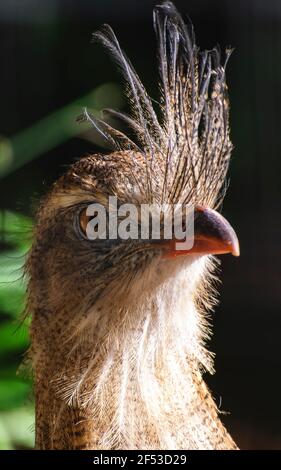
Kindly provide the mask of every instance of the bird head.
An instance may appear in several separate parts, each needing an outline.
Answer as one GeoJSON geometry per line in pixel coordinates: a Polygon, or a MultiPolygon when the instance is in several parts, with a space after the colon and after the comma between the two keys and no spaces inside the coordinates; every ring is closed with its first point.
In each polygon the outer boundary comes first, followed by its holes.
{"type": "MultiPolygon", "coordinates": [[[[44,302],[47,310],[60,311],[65,308],[66,294],[69,306],[76,312],[86,302],[85,309],[92,307],[96,302],[107,298],[110,303],[129,303],[148,295],[161,284],[176,275],[178,271],[185,269],[190,275],[190,284],[195,285],[206,272],[204,267],[207,262],[207,255],[226,253],[239,254],[239,245],[234,231],[228,222],[216,211],[207,206],[203,207],[200,199],[195,206],[186,206],[193,211],[192,244],[185,249],[174,233],[176,221],[175,206],[161,201],[159,197],[161,181],[158,173],[149,175],[153,182],[158,180],[157,188],[152,188],[148,199],[147,190],[147,166],[142,154],[127,150],[114,152],[108,155],[93,155],[82,159],[72,166],[69,170],[55,185],[52,191],[39,207],[35,241],[30,261],[36,257],[36,262],[32,264],[35,270],[33,278],[40,284],[48,279],[44,292],[44,302]],[[136,217],[137,233],[133,238],[120,236],[118,232],[118,224],[124,223],[124,212],[133,207],[136,217]],[[91,237],[91,232],[87,232],[87,227],[93,219],[92,207],[102,209],[107,227],[101,237],[91,237]],[[150,224],[154,218],[159,222],[159,238],[154,238],[150,231],[144,240],[142,236],[142,207],[150,209],[150,224]],[[172,237],[166,239],[162,229],[166,215],[170,217],[172,237]],[[117,224],[115,237],[111,238],[108,229],[110,213],[112,218],[112,223],[117,224]],[[198,279],[198,265],[202,266],[202,272],[198,279]],[[41,263],[37,261],[41,254],[41,263]]],[[[185,223],[187,217],[185,213],[181,219],[185,223]]]]}
{"type": "MultiPolygon", "coordinates": [[[[214,263],[212,255],[227,253],[239,256],[239,244],[234,230],[218,211],[225,193],[227,172],[232,146],[229,134],[229,107],[225,74],[225,68],[230,50],[222,63],[218,49],[200,52],[195,43],[192,25],[185,23],[171,2],[167,1],[154,9],[154,25],[159,50],[160,96],[158,103],[150,98],[131,63],[122,50],[112,29],[106,25],[94,36],[111,51],[123,74],[131,108],[129,115],[110,109],[105,110],[102,121],[86,111],[81,119],[87,119],[114,149],[108,155],[96,154],[81,158],[60,178],[38,208],[33,246],[26,265],[29,278],[28,303],[32,316],[31,335],[32,341],[31,354],[38,382],[50,377],[54,392],[64,403],[85,407],[90,403],[96,420],[103,416],[103,445],[108,446],[117,440],[112,421],[118,419],[119,435],[133,436],[136,428],[143,429],[143,446],[160,445],[159,441],[151,441],[145,426],[152,421],[158,437],[163,434],[163,446],[176,445],[164,440],[174,432],[168,416],[178,414],[178,425],[196,397],[194,381],[202,367],[212,370],[212,361],[204,346],[204,339],[208,334],[205,311],[213,305],[213,291],[210,285],[214,263]],[[113,227],[118,234],[110,238],[108,224],[101,234],[106,236],[91,237],[92,221],[96,218],[97,206],[108,223],[111,214],[115,216],[113,227]],[[148,220],[159,218],[159,238],[148,229],[146,238],[141,235],[143,206],[154,206],[148,220]],[[186,227],[193,226],[188,238],[189,245],[183,248],[175,232],[179,212],[186,227]],[[137,236],[121,236],[117,228],[126,226],[128,204],[132,208],[137,236]],[[118,119],[131,129],[129,135],[109,124],[109,118],[118,119]],[[125,409],[135,401],[137,395],[146,404],[137,406],[138,412],[125,409]],[[173,235],[166,237],[164,221],[168,214],[173,235]],[[163,399],[167,405],[163,408],[157,406],[163,399]],[[89,210],[94,205],[94,213],[89,210]]],[[[191,443],[193,433],[190,416],[186,416],[184,431],[191,443]]]]}
{"type": "Polygon", "coordinates": [[[226,175],[232,146],[229,135],[229,107],[225,77],[225,66],[231,51],[226,51],[225,63],[221,64],[219,50],[200,52],[195,43],[192,25],[186,25],[171,2],[166,2],[154,9],[154,24],[159,50],[159,65],[161,84],[161,96],[158,106],[158,114],[140,79],[119,44],[111,28],[107,25],[93,36],[109,49],[123,72],[132,109],[131,116],[112,110],[105,110],[105,116],[119,119],[131,128],[135,138],[130,137],[110,126],[107,121],[97,119],[85,110],[84,116],[116,150],[108,155],[94,155],[83,158],[72,166],[58,182],[39,208],[35,242],[30,260],[41,253],[42,263],[33,265],[40,273],[33,275],[37,282],[48,279],[44,300],[47,309],[58,310],[65,306],[65,293],[74,310],[83,302],[85,309],[92,307],[98,299],[107,295],[111,302],[119,300],[131,302],[151,291],[182,268],[189,268],[190,284],[195,286],[198,281],[198,270],[195,266],[201,265],[201,276],[207,276],[204,267],[208,262],[206,255],[225,253],[239,254],[238,240],[229,223],[215,210],[221,203],[226,188],[226,175]],[[140,236],[135,239],[90,239],[86,234],[86,224],[92,219],[86,212],[90,204],[98,204],[104,207],[107,215],[110,210],[110,197],[115,197],[117,206],[124,204],[134,204],[139,218],[142,205],[153,204],[167,211],[173,206],[180,204],[194,208],[194,238],[192,246],[188,250],[176,249],[177,241],[175,237],[170,240],[142,240],[140,236]]]}

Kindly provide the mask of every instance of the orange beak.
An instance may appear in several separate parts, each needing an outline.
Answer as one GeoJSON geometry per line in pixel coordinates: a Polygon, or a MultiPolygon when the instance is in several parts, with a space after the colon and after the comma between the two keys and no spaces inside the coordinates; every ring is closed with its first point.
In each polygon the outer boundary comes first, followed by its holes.
{"type": "Polygon", "coordinates": [[[163,257],[168,258],[174,258],[182,255],[195,254],[205,255],[210,254],[223,254],[230,253],[235,256],[239,256],[240,252],[239,247],[239,242],[235,231],[224,217],[214,210],[200,206],[197,207],[194,213],[194,238],[189,245],[190,249],[181,249],[180,245],[184,242],[174,239],[165,242],[165,246],[167,250],[163,257]]]}

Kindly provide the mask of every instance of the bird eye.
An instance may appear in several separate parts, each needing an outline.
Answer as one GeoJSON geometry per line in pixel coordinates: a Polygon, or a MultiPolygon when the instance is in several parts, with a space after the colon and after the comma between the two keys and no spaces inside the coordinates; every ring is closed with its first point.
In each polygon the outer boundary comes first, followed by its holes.
{"type": "Polygon", "coordinates": [[[87,207],[83,209],[80,212],[78,217],[79,227],[84,236],[87,236],[87,226],[89,222],[93,217],[91,214],[91,216],[87,215],[87,207]]]}

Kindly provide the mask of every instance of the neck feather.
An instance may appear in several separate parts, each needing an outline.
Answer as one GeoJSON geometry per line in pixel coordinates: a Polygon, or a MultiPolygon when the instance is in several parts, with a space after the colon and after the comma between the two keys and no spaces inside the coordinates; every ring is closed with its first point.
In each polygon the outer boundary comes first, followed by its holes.
{"type": "MultiPolygon", "coordinates": [[[[203,345],[208,332],[208,326],[194,296],[194,278],[190,280],[186,271],[182,269],[175,278],[164,283],[151,295],[143,296],[136,305],[108,305],[104,303],[81,322],[78,330],[71,340],[62,345],[46,360],[46,347],[35,356],[35,365],[37,408],[37,422],[39,431],[37,444],[48,448],[142,449],[216,449],[235,448],[234,443],[219,420],[216,406],[202,378],[202,370],[212,371],[212,358],[203,345]]],[[[202,264],[198,263],[198,275],[202,270],[202,264]]]]}

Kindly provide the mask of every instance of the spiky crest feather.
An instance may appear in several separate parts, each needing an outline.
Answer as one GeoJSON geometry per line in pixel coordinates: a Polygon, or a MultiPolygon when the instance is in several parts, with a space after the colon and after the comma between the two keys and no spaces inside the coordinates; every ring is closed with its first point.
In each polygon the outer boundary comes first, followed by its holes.
{"type": "Polygon", "coordinates": [[[97,119],[86,111],[85,116],[111,145],[117,149],[141,151],[147,167],[147,188],[149,200],[153,200],[160,187],[155,188],[155,182],[161,182],[161,202],[200,204],[216,207],[221,202],[232,146],[229,133],[229,106],[225,73],[225,68],[232,50],[226,50],[226,57],[222,66],[219,47],[209,51],[200,52],[196,44],[192,24],[186,24],[174,5],[169,0],[154,8],[154,27],[158,44],[161,100],[160,105],[160,117],[157,116],[153,103],[131,63],[121,48],[112,28],[106,24],[100,32],[94,33],[94,39],[100,41],[112,54],[121,70],[127,85],[127,93],[131,109],[131,116],[115,110],[106,109],[105,114],[121,121],[134,132],[135,141],[103,120],[97,119]]]}

